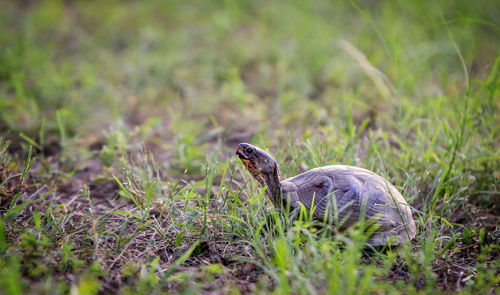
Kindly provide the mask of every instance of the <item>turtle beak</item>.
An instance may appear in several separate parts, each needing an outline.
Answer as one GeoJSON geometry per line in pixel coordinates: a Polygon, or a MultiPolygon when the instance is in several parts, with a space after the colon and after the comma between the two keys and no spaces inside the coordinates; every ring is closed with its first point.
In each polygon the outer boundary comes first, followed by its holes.
{"type": "Polygon", "coordinates": [[[237,149],[236,151],[236,155],[238,155],[241,160],[249,160],[249,159],[244,152],[244,147],[240,144],[237,149]]]}

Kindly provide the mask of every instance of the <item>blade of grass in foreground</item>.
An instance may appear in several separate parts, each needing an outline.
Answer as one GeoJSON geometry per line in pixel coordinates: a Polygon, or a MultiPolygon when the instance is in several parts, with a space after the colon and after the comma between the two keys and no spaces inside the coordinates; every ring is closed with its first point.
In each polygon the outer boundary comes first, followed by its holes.
{"type": "Polygon", "coordinates": [[[164,276],[162,281],[169,277],[169,275],[173,273],[177,268],[180,265],[186,261],[191,255],[195,249],[199,246],[200,242],[200,240],[196,240],[193,244],[187,251],[176,260],[175,260],[169,268],[164,271],[164,276]]]}

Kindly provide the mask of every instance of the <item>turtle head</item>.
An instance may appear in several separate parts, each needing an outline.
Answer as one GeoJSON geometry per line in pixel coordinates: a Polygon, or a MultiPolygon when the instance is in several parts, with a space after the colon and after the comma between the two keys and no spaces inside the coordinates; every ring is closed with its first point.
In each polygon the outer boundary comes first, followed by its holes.
{"type": "Polygon", "coordinates": [[[236,153],[239,157],[242,162],[252,175],[257,178],[256,175],[269,174],[274,173],[277,168],[277,164],[274,158],[266,152],[259,148],[250,144],[246,143],[240,143],[236,151],[236,153]]]}
{"type": "Polygon", "coordinates": [[[279,172],[276,160],[268,153],[257,147],[247,143],[240,143],[236,151],[236,153],[242,162],[255,179],[264,186],[267,186],[269,195],[273,202],[280,197],[281,193],[279,174],[279,172]]]}

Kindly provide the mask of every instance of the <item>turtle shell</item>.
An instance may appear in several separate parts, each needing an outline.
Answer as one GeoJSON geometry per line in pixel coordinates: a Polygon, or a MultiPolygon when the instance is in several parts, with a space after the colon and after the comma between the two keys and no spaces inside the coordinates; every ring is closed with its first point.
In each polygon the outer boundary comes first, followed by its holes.
{"type": "Polygon", "coordinates": [[[296,176],[281,181],[283,201],[289,202],[292,208],[299,208],[298,202],[302,203],[308,211],[312,212],[314,219],[331,222],[342,230],[359,221],[363,217],[367,220],[375,220],[379,227],[372,234],[367,243],[374,246],[383,245],[390,240],[394,245],[415,238],[416,230],[410,207],[398,190],[390,183],[380,176],[368,170],[357,167],[342,165],[334,165],[316,168],[296,176]]]}

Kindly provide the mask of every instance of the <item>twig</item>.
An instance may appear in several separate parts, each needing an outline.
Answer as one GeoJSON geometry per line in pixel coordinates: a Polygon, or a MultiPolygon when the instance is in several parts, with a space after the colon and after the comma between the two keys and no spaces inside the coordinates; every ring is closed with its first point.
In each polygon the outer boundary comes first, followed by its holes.
{"type": "Polygon", "coordinates": [[[132,243],[129,242],[124,248],[117,258],[109,265],[108,270],[111,270],[114,265],[122,256],[128,248],[132,243]]]}
{"type": "Polygon", "coordinates": [[[461,290],[460,283],[462,276],[463,276],[463,272],[460,272],[459,276],[456,283],[457,291],[460,291],[461,290]]]}

